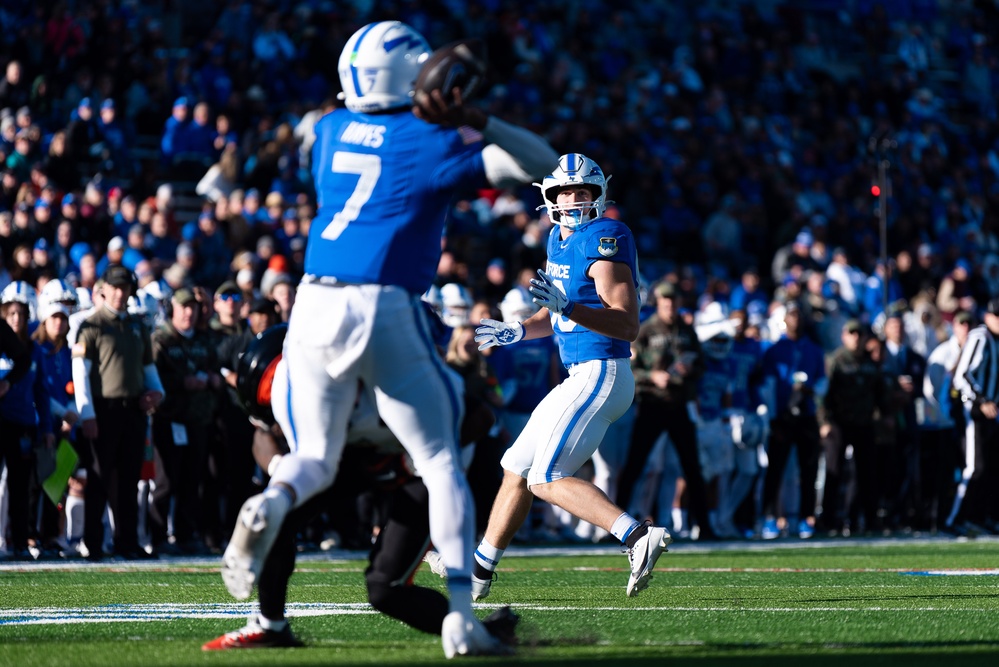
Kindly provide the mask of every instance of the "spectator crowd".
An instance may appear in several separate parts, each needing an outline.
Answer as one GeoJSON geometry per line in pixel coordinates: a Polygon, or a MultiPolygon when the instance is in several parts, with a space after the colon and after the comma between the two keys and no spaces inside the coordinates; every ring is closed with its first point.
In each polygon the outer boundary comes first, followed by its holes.
{"type": "MultiPolygon", "coordinates": [[[[346,2],[276,0],[40,2],[11,0],[0,11],[0,313],[37,362],[0,397],[5,484],[0,484],[0,554],[119,553],[125,556],[216,550],[260,476],[248,453],[250,431],[234,391],[238,356],[254,334],[289,318],[316,208],[310,165],[313,124],[337,104],[336,61],[346,38],[367,21],[399,18],[420,30],[434,47],[460,37],[481,37],[487,44],[493,85],[478,104],[544,136],[558,152],[584,152],[612,176],[608,214],[627,222],[637,238],[648,325],[679,341],[667,356],[635,350],[638,402],[611,430],[586,473],[635,516],[655,516],[681,535],[764,538],[891,531],[999,532],[995,459],[995,338],[999,331],[999,115],[999,8],[970,0],[645,1],[639,8],[598,0],[533,3],[518,0],[346,2]],[[82,528],[86,500],[131,518],[130,500],[107,484],[95,449],[108,405],[87,412],[76,385],[77,336],[114,286],[122,287],[158,377],[117,397],[124,407],[159,386],[164,402],[141,421],[146,433],[121,490],[137,484],[136,544],[82,528]],[[40,471],[62,437],[80,451],[81,463],[55,512],[39,489],[40,471]],[[652,370],[669,370],[668,388],[652,387],[652,370]]],[[[483,317],[522,319],[531,309],[526,282],[543,263],[550,223],[534,188],[466,192],[451,208],[435,285],[426,296],[455,331],[444,346],[450,361],[501,417],[487,442],[477,443],[487,462],[514,439],[520,419],[560,376],[550,349],[527,349],[539,386],[518,386],[515,355],[478,353],[469,329],[483,317]]],[[[520,539],[601,539],[599,532],[539,503],[520,539]]],[[[484,489],[498,483],[490,465],[474,463],[469,476],[484,489]]],[[[16,367],[4,346],[0,374],[16,367]]],[[[104,508],[89,508],[91,530],[104,508]]],[[[321,542],[325,524],[307,538],[321,542]]]]}

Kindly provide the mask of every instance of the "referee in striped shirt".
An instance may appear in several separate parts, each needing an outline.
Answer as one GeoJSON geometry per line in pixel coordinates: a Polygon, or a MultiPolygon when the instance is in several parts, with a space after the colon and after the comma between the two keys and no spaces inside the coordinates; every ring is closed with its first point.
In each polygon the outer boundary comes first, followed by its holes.
{"type": "Polygon", "coordinates": [[[999,373],[999,298],[992,298],[987,305],[983,323],[970,332],[954,373],[953,387],[961,394],[966,416],[965,442],[963,468],[953,508],[945,524],[955,532],[996,532],[998,517],[996,485],[999,480],[999,373]]]}

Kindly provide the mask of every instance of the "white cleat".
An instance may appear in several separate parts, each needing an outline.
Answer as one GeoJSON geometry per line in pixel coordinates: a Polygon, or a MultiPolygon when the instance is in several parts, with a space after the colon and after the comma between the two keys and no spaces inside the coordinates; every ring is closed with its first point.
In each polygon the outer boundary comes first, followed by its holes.
{"type": "Polygon", "coordinates": [[[652,576],[652,572],[658,559],[672,541],[672,537],[665,528],[652,526],[645,535],[640,538],[633,548],[629,550],[628,555],[631,567],[631,572],[627,588],[627,596],[632,597],[641,591],[647,588],[652,576]]]}
{"type": "Polygon", "coordinates": [[[425,555],[423,560],[427,562],[432,572],[445,580],[447,577],[447,570],[442,557],[439,552],[430,549],[425,555]]]}
{"type": "Polygon", "coordinates": [[[443,621],[441,633],[444,652],[447,660],[458,656],[512,655],[513,651],[511,647],[493,636],[477,618],[470,614],[466,615],[458,610],[448,614],[443,621]]]}
{"type": "Polygon", "coordinates": [[[279,497],[258,494],[246,500],[242,507],[229,544],[223,555],[222,576],[227,589],[234,598],[244,600],[249,598],[258,579],[266,558],[279,532],[285,517],[289,512],[291,503],[282,493],[279,497]]]}
{"type": "Polygon", "coordinates": [[[473,601],[479,601],[489,596],[492,580],[497,576],[493,572],[493,577],[486,580],[480,579],[473,574],[471,577],[471,593],[473,601]]]}

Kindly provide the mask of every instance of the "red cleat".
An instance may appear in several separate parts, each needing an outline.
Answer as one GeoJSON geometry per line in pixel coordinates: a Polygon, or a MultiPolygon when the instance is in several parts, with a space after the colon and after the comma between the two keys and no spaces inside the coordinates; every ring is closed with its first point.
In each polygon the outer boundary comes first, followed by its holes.
{"type": "Polygon", "coordinates": [[[207,651],[237,649],[270,648],[286,648],[303,646],[303,643],[294,636],[288,624],[280,631],[269,630],[260,626],[257,615],[253,614],[250,618],[246,626],[238,630],[227,633],[203,645],[202,650],[207,651]]]}

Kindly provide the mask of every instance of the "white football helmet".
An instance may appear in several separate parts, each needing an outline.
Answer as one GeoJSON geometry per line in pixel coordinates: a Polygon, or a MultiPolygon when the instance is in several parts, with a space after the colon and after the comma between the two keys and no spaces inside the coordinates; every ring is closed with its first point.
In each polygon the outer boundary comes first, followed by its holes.
{"type": "Polygon", "coordinates": [[[443,306],[442,319],[447,326],[455,327],[469,324],[469,312],[473,303],[470,293],[465,287],[456,283],[448,283],[442,287],[440,291],[443,306]]]}
{"type": "Polygon", "coordinates": [[[441,295],[441,289],[435,285],[431,285],[429,289],[421,296],[422,300],[430,305],[439,317],[443,315],[443,303],[441,295]]]}
{"type": "Polygon", "coordinates": [[[510,290],[504,297],[499,306],[504,322],[509,323],[522,322],[537,312],[540,308],[539,304],[534,303],[531,294],[524,288],[519,286],[510,290]]]}
{"type": "Polygon", "coordinates": [[[140,289],[136,294],[129,297],[127,303],[127,312],[132,315],[139,316],[150,330],[155,329],[162,320],[161,314],[161,302],[156,299],[153,295],[140,289]]]}
{"type": "Polygon", "coordinates": [[[423,36],[406,24],[398,21],[384,21],[366,25],[353,34],[347,42],[341,54],[338,64],[339,76],[343,92],[339,94],[348,109],[355,112],[366,113],[411,106],[414,86],[423,64],[432,52],[423,36]]]}
{"type": "Polygon", "coordinates": [[[0,304],[15,303],[22,303],[28,306],[30,320],[35,320],[37,309],[37,300],[36,291],[31,285],[24,281],[14,281],[7,285],[0,294],[0,304]]]}
{"type": "Polygon", "coordinates": [[[88,310],[94,306],[92,296],[90,289],[81,286],[81,287],[76,288],[76,292],[80,310],[88,310]]]}
{"type": "Polygon", "coordinates": [[[54,279],[47,282],[42,289],[38,299],[40,307],[49,305],[55,303],[60,303],[67,306],[73,313],[79,304],[79,298],[76,290],[64,280],[60,279],[54,279]]]}
{"type": "Polygon", "coordinates": [[[705,306],[704,310],[696,314],[694,324],[696,333],[706,356],[715,359],[722,359],[729,354],[735,334],[737,320],[729,319],[722,304],[714,301],[705,306]]]}
{"type": "Polygon", "coordinates": [[[538,209],[546,208],[552,222],[573,230],[577,230],[603,215],[607,204],[606,196],[607,184],[611,177],[605,176],[597,164],[582,154],[570,153],[560,157],[556,169],[541,182],[532,184],[540,189],[545,204],[538,209]],[[560,188],[572,185],[587,185],[593,194],[593,202],[579,202],[561,205],[557,203],[557,195],[560,188]]]}

